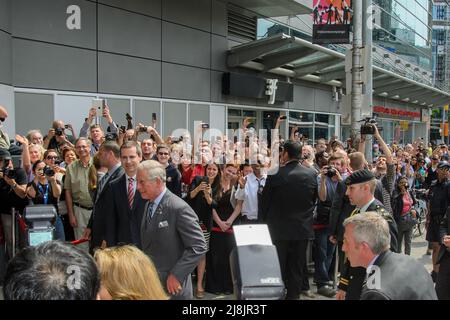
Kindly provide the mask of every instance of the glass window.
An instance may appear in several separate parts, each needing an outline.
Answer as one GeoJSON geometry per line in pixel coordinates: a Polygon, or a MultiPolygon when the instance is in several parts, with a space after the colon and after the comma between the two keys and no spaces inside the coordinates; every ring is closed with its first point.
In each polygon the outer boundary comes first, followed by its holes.
{"type": "Polygon", "coordinates": [[[199,104],[189,104],[189,131],[192,139],[193,136],[194,138],[194,124],[197,120],[197,122],[208,123],[209,125],[210,119],[210,107],[209,105],[199,104]]]}
{"type": "MultiPolygon", "coordinates": [[[[16,133],[23,135],[26,135],[29,130],[34,129],[40,129],[43,135],[46,135],[55,117],[53,110],[53,96],[48,94],[43,94],[27,93],[15,92],[15,113],[16,133]]],[[[77,136],[80,128],[79,126],[74,128],[77,136]]],[[[91,99],[87,99],[87,103],[89,103],[91,99]]],[[[60,117],[58,119],[66,120],[60,117]]],[[[83,116],[87,117],[87,113],[83,116]]],[[[11,139],[15,137],[10,137],[11,139]]]]}
{"type": "Polygon", "coordinates": [[[298,131],[303,135],[303,137],[308,139],[310,144],[314,139],[314,114],[312,113],[298,112],[292,112],[292,110],[289,114],[290,119],[290,125],[291,127],[295,126],[299,127],[298,131]]]}
{"type": "Polygon", "coordinates": [[[186,129],[186,104],[184,103],[167,102],[163,102],[163,139],[168,136],[172,134],[174,130],[179,129],[186,129]]]}
{"type": "MultiPolygon", "coordinates": [[[[114,98],[100,97],[100,99],[106,99],[108,107],[109,107],[111,116],[116,123],[127,126],[126,113],[130,113],[130,99],[120,99],[114,98]]],[[[102,127],[106,128],[108,126],[104,118],[101,118],[102,127]]],[[[134,128],[138,123],[133,117],[132,123],[134,128]]]]}
{"type": "Polygon", "coordinates": [[[265,38],[268,37],[281,33],[289,34],[289,28],[283,25],[277,23],[268,19],[264,19],[260,18],[257,22],[257,39],[265,38]]]}
{"type": "Polygon", "coordinates": [[[235,109],[229,108],[228,111],[228,116],[236,116],[240,117],[242,113],[241,114],[241,109],[235,109]]]}
{"type": "MultiPolygon", "coordinates": [[[[146,126],[150,125],[153,126],[152,115],[154,113],[156,113],[156,130],[160,132],[161,121],[160,106],[160,102],[158,101],[138,100],[134,100],[134,108],[133,106],[134,113],[134,117],[138,123],[140,122],[146,126]]],[[[141,140],[150,136],[147,133],[139,135],[140,139],[141,140]]]]}

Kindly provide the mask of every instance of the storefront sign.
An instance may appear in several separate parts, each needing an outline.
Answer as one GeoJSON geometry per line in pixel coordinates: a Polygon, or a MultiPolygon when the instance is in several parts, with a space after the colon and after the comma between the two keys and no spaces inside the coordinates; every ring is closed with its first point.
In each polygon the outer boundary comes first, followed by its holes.
{"type": "Polygon", "coordinates": [[[421,113],[419,112],[410,111],[398,109],[388,108],[381,106],[374,106],[373,108],[373,112],[382,115],[388,115],[400,118],[421,118],[421,113]]]}
{"type": "Polygon", "coordinates": [[[293,102],[293,84],[278,80],[279,79],[267,79],[247,74],[231,73],[224,73],[222,77],[222,94],[238,97],[265,99],[268,104],[273,104],[276,102],[293,102]]]}
{"type": "Polygon", "coordinates": [[[342,44],[346,43],[350,43],[350,29],[352,12],[351,7],[351,0],[313,0],[313,43],[320,44],[325,44],[338,43],[342,44]]]}
{"type": "Polygon", "coordinates": [[[423,108],[422,110],[421,108],[421,121],[424,122],[429,122],[430,120],[430,109],[423,108]]]}

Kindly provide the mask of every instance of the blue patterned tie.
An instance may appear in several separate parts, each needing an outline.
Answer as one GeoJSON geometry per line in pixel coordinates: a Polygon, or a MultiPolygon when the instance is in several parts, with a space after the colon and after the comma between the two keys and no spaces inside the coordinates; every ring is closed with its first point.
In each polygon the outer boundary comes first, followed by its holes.
{"type": "Polygon", "coordinates": [[[149,225],[151,221],[151,219],[153,215],[153,210],[154,202],[149,202],[149,206],[148,207],[146,219],[147,221],[147,225],[149,225]]]}

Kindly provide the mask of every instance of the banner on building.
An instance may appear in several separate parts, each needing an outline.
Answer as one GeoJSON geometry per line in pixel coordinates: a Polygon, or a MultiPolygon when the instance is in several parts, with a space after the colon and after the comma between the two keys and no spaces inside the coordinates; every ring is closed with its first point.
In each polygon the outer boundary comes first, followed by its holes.
{"type": "Polygon", "coordinates": [[[313,0],[313,43],[320,44],[343,44],[350,43],[350,29],[352,13],[351,4],[351,0],[313,0]]]}

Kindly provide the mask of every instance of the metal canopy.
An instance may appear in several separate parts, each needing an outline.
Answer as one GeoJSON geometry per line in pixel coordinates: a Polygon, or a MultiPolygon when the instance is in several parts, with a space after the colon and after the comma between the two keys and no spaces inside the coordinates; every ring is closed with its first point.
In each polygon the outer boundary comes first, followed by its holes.
{"type": "MultiPolygon", "coordinates": [[[[345,86],[345,55],[330,49],[310,43],[306,40],[285,34],[278,34],[273,36],[236,46],[227,51],[227,67],[240,67],[252,69],[264,73],[271,73],[293,78],[340,87],[345,86]]],[[[384,97],[393,97],[423,106],[432,107],[441,106],[450,102],[450,94],[441,90],[374,65],[373,70],[373,89],[376,95],[384,97]]]]}
{"type": "Polygon", "coordinates": [[[229,0],[228,2],[250,10],[259,14],[263,16],[270,17],[290,16],[294,16],[304,14],[312,14],[312,9],[296,0],[275,0],[277,1],[270,0],[229,0]]]}

